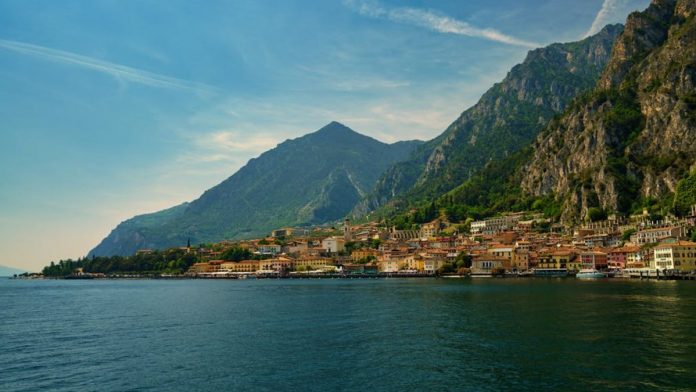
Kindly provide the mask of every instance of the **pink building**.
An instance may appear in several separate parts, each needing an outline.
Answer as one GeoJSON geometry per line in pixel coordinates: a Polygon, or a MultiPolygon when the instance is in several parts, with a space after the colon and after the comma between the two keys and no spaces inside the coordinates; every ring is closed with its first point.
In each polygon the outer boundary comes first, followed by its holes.
{"type": "Polygon", "coordinates": [[[582,265],[586,268],[604,269],[608,267],[608,259],[607,254],[603,252],[591,251],[583,252],[580,255],[582,265]]]}

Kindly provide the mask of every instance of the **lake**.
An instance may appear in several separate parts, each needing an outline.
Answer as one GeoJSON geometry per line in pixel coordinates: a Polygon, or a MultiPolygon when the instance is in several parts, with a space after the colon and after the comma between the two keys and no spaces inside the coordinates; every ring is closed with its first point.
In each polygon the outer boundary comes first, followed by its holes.
{"type": "Polygon", "coordinates": [[[330,391],[334,390],[381,391],[432,390],[508,391],[693,390],[696,386],[696,282],[660,281],[579,281],[572,279],[449,279],[285,280],[154,280],[46,281],[0,280],[0,391],[124,391],[128,390],[199,391],[243,390],[266,391],[330,391]]]}

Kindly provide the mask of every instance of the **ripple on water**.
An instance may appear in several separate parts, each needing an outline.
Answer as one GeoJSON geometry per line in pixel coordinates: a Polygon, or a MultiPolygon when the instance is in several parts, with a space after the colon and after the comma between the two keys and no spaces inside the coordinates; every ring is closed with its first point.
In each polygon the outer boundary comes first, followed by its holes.
{"type": "Polygon", "coordinates": [[[0,390],[88,390],[111,391],[134,390],[268,390],[472,390],[688,390],[695,384],[696,350],[692,332],[696,321],[696,285],[691,282],[578,282],[574,280],[389,280],[139,281],[0,281],[0,362],[0,390]]]}

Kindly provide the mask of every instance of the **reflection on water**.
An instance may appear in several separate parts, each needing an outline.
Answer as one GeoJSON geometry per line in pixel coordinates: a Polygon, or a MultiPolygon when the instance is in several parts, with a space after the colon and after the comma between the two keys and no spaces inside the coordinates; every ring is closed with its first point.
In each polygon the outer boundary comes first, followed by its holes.
{"type": "Polygon", "coordinates": [[[696,320],[696,284],[689,282],[611,281],[581,282],[572,279],[388,280],[219,281],[0,281],[0,371],[0,390],[95,390],[116,391],[138,389],[176,390],[432,390],[690,390],[696,383],[696,339],[692,339],[696,320]]]}

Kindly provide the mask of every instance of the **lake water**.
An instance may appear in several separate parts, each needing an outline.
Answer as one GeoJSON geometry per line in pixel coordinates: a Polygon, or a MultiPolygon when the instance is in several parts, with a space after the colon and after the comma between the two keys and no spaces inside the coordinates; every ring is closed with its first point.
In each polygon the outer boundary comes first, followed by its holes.
{"type": "Polygon", "coordinates": [[[696,282],[600,281],[524,279],[471,279],[291,280],[225,281],[196,280],[168,281],[145,280],[121,281],[26,281],[1,279],[0,284],[0,391],[124,391],[128,390],[197,391],[249,390],[268,391],[308,390],[313,391],[354,390],[358,391],[463,390],[480,391],[601,390],[694,390],[696,386],[696,282]]]}

